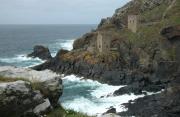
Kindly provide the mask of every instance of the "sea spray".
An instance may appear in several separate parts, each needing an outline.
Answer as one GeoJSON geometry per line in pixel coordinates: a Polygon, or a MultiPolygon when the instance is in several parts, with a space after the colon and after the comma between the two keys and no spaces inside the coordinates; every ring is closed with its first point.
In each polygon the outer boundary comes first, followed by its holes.
{"type": "Polygon", "coordinates": [[[53,57],[54,57],[59,49],[73,50],[71,49],[73,49],[72,44],[73,46],[74,39],[64,39],[62,42],[62,39],[58,39],[56,40],[55,41],[55,42],[49,45],[49,48],[53,57]]]}
{"type": "Polygon", "coordinates": [[[124,86],[113,86],[105,84],[102,84],[96,81],[90,80],[86,80],[82,78],[80,78],[74,75],[69,75],[71,76],[66,76],[63,78],[64,86],[64,93],[60,100],[61,104],[67,109],[71,109],[80,112],[85,113],[89,115],[97,115],[101,114],[105,112],[111,107],[115,107],[117,110],[117,112],[121,112],[125,110],[127,110],[120,104],[126,103],[130,100],[133,100],[140,97],[142,97],[145,95],[139,95],[137,96],[132,94],[128,95],[114,96],[112,95],[114,91],[124,86]]]}

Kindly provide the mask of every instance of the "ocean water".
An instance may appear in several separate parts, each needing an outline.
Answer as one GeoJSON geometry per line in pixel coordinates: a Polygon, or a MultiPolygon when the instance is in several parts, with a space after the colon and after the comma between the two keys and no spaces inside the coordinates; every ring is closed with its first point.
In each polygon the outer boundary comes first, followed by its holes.
{"type": "Polygon", "coordinates": [[[88,32],[96,27],[96,25],[0,25],[0,66],[5,65],[9,65],[25,67],[36,65],[40,63],[42,63],[42,61],[38,59],[27,58],[26,56],[27,54],[32,52],[33,50],[33,46],[36,45],[42,45],[46,46],[50,49],[52,56],[54,56],[60,48],[68,49],[72,49],[72,44],[74,40],[75,39],[81,36],[87,32],[88,32]]]}
{"type": "MultiPolygon", "coordinates": [[[[35,58],[27,58],[26,55],[31,52],[32,52],[33,46],[38,44],[47,46],[50,50],[53,57],[60,48],[71,50],[74,39],[78,38],[85,33],[88,32],[96,27],[96,25],[0,25],[0,66],[7,66],[28,67],[36,65],[42,63],[43,61],[39,59],[35,58]]],[[[85,80],[74,75],[70,75],[63,78],[64,91],[62,96],[59,101],[65,109],[70,109],[90,115],[97,115],[101,114],[105,112],[112,106],[116,108],[119,113],[126,109],[120,105],[136,98],[144,96],[142,95],[136,96],[132,94],[130,95],[116,96],[112,96],[113,92],[123,86],[111,86],[106,84],[102,84],[96,81],[89,80],[85,80]]]]}

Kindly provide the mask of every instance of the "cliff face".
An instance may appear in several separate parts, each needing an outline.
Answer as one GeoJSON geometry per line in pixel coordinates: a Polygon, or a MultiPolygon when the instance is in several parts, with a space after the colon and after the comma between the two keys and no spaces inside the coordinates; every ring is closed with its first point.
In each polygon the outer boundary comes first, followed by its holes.
{"type": "MultiPolygon", "coordinates": [[[[33,68],[37,70],[50,69],[59,73],[71,74],[75,74],[100,81],[106,83],[114,85],[129,85],[115,92],[114,95],[121,95],[125,93],[131,93],[140,94],[144,91],[152,91],[156,92],[167,88],[174,80],[179,78],[180,68],[179,70],[180,58],[179,56],[180,34],[179,28],[180,24],[180,14],[179,10],[180,6],[180,1],[176,0],[133,0],[121,8],[117,9],[115,13],[112,17],[108,18],[102,20],[97,29],[91,32],[86,34],[80,38],[76,40],[73,45],[73,50],[69,52],[62,52],[62,50],[58,53],[56,57],[52,59],[41,65],[35,67],[33,68]],[[111,42],[111,47],[116,49],[107,54],[102,54],[97,51],[97,33],[105,33],[110,38],[111,42]],[[135,15],[139,16],[137,32],[135,33],[131,32],[127,27],[128,15],[135,15]]],[[[130,113],[131,116],[135,113],[130,113]]],[[[175,93],[172,94],[176,97],[175,93]]]]}
{"type": "Polygon", "coordinates": [[[111,18],[103,19],[96,30],[86,34],[80,38],[76,40],[73,45],[73,50],[64,54],[57,55],[56,57],[42,65],[35,68],[39,70],[49,68],[55,71],[68,74],[73,73],[83,76],[96,79],[106,83],[118,85],[121,84],[128,84],[134,81],[134,77],[140,76],[144,76],[152,79],[157,77],[160,78],[165,76],[158,75],[161,74],[166,73],[166,76],[170,75],[176,68],[176,62],[178,62],[176,55],[178,55],[178,50],[176,53],[174,50],[174,45],[172,45],[171,41],[159,33],[164,29],[169,26],[175,26],[180,24],[179,19],[179,1],[169,0],[135,0],[130,2],[123,7],[119,9],[117,9],[115,13],[111,18]],[[111,47],[117,49],[117,51],[113,51],[107,55],[98,53],[96,49],[97,47],[96,41],[98,32],[106,33],[111,41],[111,47]],[[127,19],[128,15],[134,15],[134,14],[138,15],[139,19],[138,28],[136,33],[132,33],[131,31],[127,29],[127,19]],[[168,66],[172,66],[172,69],[166,69],[168,66]],[[166,65],[167,67],[161,67],[166,65]]]}

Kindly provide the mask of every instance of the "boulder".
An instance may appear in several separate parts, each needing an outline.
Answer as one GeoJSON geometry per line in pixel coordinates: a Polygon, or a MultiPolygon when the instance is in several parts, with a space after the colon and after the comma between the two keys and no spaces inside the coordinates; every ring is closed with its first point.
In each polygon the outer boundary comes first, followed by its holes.
{"type": "Polygon", "coordinates": [[[0,115],[3,117],[11,117],[11,116],[15,117],[19,117],[23,115],[29,114],[30,115],[34,115],[34,116],[40,113],[47,111],[47,108],[51,106],[50,105],[47,107],[42,109],[38,112],[37,113],[32,109],[37,108],[35,109],[39,108],[37,106],[44,103],[44,101],[43,97],[41,93],[37,91],[33,91],[33,90],[29,82],[21,81],[15,81],[17,82],[4,83],[0,83],[0,115]]]}
{"type": "Polygon", "coordinates": [[[48,60],[52,58],[52,57],[48,48],[45,47],[40,45],[36,45],[34,48],[32,53],[27,55],[29,57],[37,58],[35,57],[37,57],[43,60],[48,60]]]}
{"type": "Polygon", "coordinates": [[[47,98],[48,98],[52,106],[55,107],[59,106],[58,102],[59,100],[59,98],[62,94],[63,85],[62,84],[62,80],[58,77],[53,78],[55,79],[51,79],[41,83],[41,87],[40,90],[43,95],[47,98]]]}
{"type": "Polygon", "coordinates": [[[23,115],[26,117],[30,116],[31,117],[42,115],[59,106],[59,97],[62,95],[63,89],[62,81],[60,76],[47,70],[45,71],[37,71],[26,68],[21,68],[6,66],[2,67],[0,67],[0,75],[12,80],[13,81],[17,80],[16,82],[12,82],[0,83],[0,115],[4,116],[5,117],[11,117],[12,115],[16,117],[19,117],[23,115]],[[16,79],[18,78],[16,77],[20,78],[22,79],[16,79]],[[19,81],[19,80],[23,80],[24,81],[19,81]]]}

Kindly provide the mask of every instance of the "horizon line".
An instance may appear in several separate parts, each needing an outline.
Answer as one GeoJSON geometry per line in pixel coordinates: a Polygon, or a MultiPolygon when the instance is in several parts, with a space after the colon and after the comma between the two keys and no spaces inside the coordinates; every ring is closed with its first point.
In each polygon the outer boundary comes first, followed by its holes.
{"type": "Polygon", "coordinates": [[[97,24],[87,24],[89,23],[85,24],[84,23],[82,24],[0,24],[1,25],[99,25],[97,24]]]}

